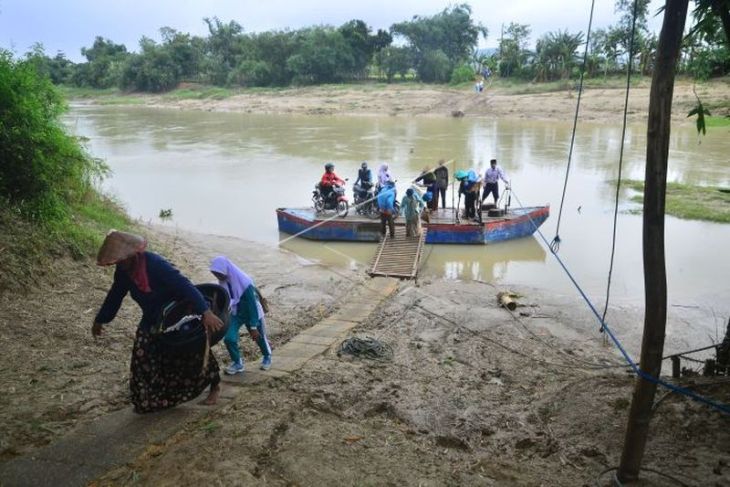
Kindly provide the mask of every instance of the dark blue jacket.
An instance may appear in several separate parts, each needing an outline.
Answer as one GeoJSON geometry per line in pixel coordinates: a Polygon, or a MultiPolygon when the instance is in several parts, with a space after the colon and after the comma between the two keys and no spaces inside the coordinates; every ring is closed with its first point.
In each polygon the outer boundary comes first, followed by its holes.
{"type": "Polygon", "coordinates": [[[97,323],[105,324],[111,322],[115,317],[125,296],[129,293],[141,308],[143,313],[139,326],[143,331],[149,331],[159,317],[162,307],[173,300],[187,300],[193,304],[193,311],[197,314],[201,314],[207,310],[208,306],[199,290],[171,264],[161,256],[150,252],[145,252],[148,279],[151,292],[145,293],[138,288],[131,278],[128,273],[117,267],[115,271],[113,283],[102,306],[95,319],[97,323]]]}

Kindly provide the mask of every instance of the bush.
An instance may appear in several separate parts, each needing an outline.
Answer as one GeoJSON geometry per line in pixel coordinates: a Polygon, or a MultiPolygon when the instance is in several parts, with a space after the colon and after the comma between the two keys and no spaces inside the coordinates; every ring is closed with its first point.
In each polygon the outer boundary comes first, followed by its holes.
{"type": "Polygon", "coordinates": [[[455,85],[474,81],[475,75],[474,71],[471,66],[467,64],[462,65],[458,66],[452,71],[451,76],[450,83],[455,85]]]}
{"type": "Polygon", "coordinates": [[[261,61],[247,60],[242,63],[228,75],[228,85],[253,86],[269,86],[272,82],[271,68],[268,63],[261,61]]]}
{"type": "Polygon", "coordinates": [[[417,68],[418,75],[421,81],[425,82],[444,83],[448,81],[451,70],[451,64],[449,58],[441,49],[433,51],[429,51],[424,54],[417,68]]]}
{"type": "Polygon", "coordinates": [[[87,194],[92,185],[94,177],[102,175],[106,167],[100,161],[92,159],[76,139],[65,132],[60,120],[65,105],[61,96],[48,77],[40,75],[35,62],[14,60],[8,52],[0,51],[0,162],[0,199],[3,205],[13,207],[23,216],[42,223],[63,224],[69,214],[69,205],[79,201],[87,194]]]}

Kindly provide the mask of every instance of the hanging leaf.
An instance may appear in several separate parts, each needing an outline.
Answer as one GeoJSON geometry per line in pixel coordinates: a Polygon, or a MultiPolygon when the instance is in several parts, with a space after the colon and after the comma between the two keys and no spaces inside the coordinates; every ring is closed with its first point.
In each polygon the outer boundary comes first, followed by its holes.
{"type": "Polygon", "coordinates": [[[698,97],[697,106],[690,111],[687,116],[688,118],[697,115],[696,124],[698,134],[706,135],[706,126],[705,115],[711,116],[711,114],[703,105],[698,97]]]}

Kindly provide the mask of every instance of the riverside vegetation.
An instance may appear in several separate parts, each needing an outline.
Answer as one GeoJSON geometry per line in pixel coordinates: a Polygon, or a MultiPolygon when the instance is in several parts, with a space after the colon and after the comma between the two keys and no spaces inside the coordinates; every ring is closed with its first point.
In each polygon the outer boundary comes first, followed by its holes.
{"type": "MultiPolygon", "coordinates": [[[[137,52],[102,36],[96,37],[92,46],[80,49],[86,62],[73,63],[61,52],[51,58],[39,44],[28,55],[55,83],[88,88],[106,89],[116,87],[125,91],[165,92],[185,82],[228,88],[253,87],[274,87],[362,81],[375,79],[391,82],[397,78],[428,83],[472,83],[478,75],[491,73],[503,80],[545,83],[577,81],[583,54],[578,52],[586,37],[583,32],[556,31],[547,33],[536,40],[534,48],[530,48],[531,27],[511,21],[499,34],[498,49],[478,49],[480,39],[486,40],[489,31],[473,19],[471,6],[459,3],[431,16],[418,16],[374,32],[363,20],[353,19],[340,26],[314,26],[296,30],[276,30],[248,34],[236,20],[225,22],[215,17],[203,19],[209,29],[206,37],[184,33],[170,27],[160,28],[160,42],[143,36],[137,52]]],[[[706,15],[706,8],[699,4],[695,14],[696,26],[686,38],[680,73],[699,80],[730,74],[730,51],[724,43],[719,18],[706,15]]],[[[603,79],[626,71],[631,43],[632,1],[616,0],[615,8],[620,17],[614,25],[592,32],[585,67],[585,76],[590,79],[603,79]]],[[[648,29],[649,0],[639,0],[637,14],[637,28],[633,46],[637,75],[650,75],[658,37],[648,29]]]]}
{"type": "Polygon", "coordinates": [[[8,52],[0,52],[0,175],[0,292],[20,287],[43,274],[49,260],[64,254],[79,258],[94,252],[108,227],[126,228],[132,223],[115,203],[96,192],[94,183],[106,174],[107,168],[101,160],[92,157],[84,148],[83,141],[66,133],[60,118],[66,107],[63,96],[32,60],[14,60],[8,52]]]}

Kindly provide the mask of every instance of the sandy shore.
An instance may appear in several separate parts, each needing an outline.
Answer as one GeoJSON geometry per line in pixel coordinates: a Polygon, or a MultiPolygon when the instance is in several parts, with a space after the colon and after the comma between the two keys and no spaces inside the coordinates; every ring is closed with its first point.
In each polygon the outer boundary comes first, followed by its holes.
{"type": "MultiPolygon", "coordinates": [[[[107,474],[100,485],[197,485],[215,475],[223,484],[312,485],[591,485],[598,473],[617,464],[633,382],[613,348],[603,346],[593,319],[577,298],[529,288],[515,288],[525,305],[514,316],[495,305],[498,288],[488,283],[438,280],[401,283],[396,296],[355,331],[359,335],[374,336],[394,348],[394,360],[382,362],[339,356],[332,349],[291,377],[248,388],[239,399],[184,429],[135,463],[107,474]]],[[[92,340],[88,328],[111,280],[111,273],[86,262],[61,261],[52,270],[55,282],[41,285],[26,296],[7,296],[0,305],[0,388],[0,462],[29,451],[100,415],[127,406],[129,352],[139,312],[129,299],[103,338],[92,340]]],[[[333,311],[366,279],[363,269],[335,269],[311,263],[279,249],[236,239],[148,228],[154,248],[167,256],[195,281],[209,281],[206,264],[213,255],[226,254],[252,274],[273,306],[268,325],[274,349],[333,311]]],[[[695,484],[726,485],[730,480],[730,432],[725,418],[683,398],[663,395],[653,422],[645,464],[695,484]]],[[[621,309],[618,329],[636,349],[638,345],[637,309],[621,309]]],[[[730,388],[704,385],[699,379],[685,383],[725,402],[730,401],[730,388]]],[[[248,341],[243,341],[248,359],[257,353],[248,341]]],[[[225,362],[223,347],[216,347],[218,356],[225,362]]]]}
{"type": "MultiPolygon", "coordinates": [[[[182,99],[166,95],[129,95],[146,106],[192,110],[218,111],[269,114],[361,116],[416,116],[449,117],[456,115],[470,117],[490,117],[547,120],[572,122],[575,111],[577,93],[574,89],[539,93],[528,92],[541,90],[540,85],[508,88],[489,88],[483,93],[434,85],[400,84],[382,85],[351,85],[290,88],[279,90],[246,90],[225,99],[182,99]]],[[[585,89],[581,104],[580,120],[621,124],[625,92],[621,87],[590,87],[585,89]]],[[[692,83],[680,79],[676,84],[673,117],[677,123],[691,123],[686,114],[697,104],[692,83]]],[[[720,80],[693,87],[706,106],[726,106],[730,95],[730,83],[726,80],[720,80]]],[[[644,80],[631,88],[628,115],[630,121],[639,122],[646,119],[649,97],[649,81],[644,80]]],[[[712,115],[728,115],[727,108],[712,115]]]]}

